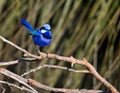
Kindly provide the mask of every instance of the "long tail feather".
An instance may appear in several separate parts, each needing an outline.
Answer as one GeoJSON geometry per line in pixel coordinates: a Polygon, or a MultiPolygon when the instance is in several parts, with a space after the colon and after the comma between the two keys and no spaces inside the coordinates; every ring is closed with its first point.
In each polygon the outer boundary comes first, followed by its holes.
{"type": "Polygon", "coordinates": [[[21,21],[21,25],[22,23],[25,27],[27,29],[31,32],[35,30],[34,29],[26,20],[22,18],[21,21]]]}

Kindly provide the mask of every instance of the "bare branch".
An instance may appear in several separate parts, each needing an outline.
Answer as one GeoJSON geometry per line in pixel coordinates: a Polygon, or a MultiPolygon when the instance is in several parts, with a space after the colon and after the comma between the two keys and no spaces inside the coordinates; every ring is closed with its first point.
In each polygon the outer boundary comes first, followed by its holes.
{"type": "Polygon", "coordinates": [[[20,62],[27,61],[31,62],[30,61],[34,62],[32,61],[36,60],[36,58],[19,58],[21,59],[11,61],[5,62],[0,62],[0,66],[4,66],[17,64],[20,62]]]}
{"type": "Polygon", "coordinates": [[[27,87],[22,87],[22,88],[13,84],[7,82],[1,81],[0,82],[1,83],[7,84],[11,86],[13,86],[19,89],[29,91],[33,93],[39,93],[37,91],[33,89],[30,85],[37,87],[41,89],[47,90],[50,91],[58,92],[73,93],[94,93],[103,92],[100,90],[88,90],[84,89],[80,90],[76,89],[70,89],[58,88],[54,88],[41,84],[38,82],[34,80],[30,79],[24,79],[23,77],[19,76],[18,75],[7,70],[3,68],[0,68],[0,74],[6,75],[7,76],[17,81],[27,87]],[[16,79],[17,78],[19,79],[16,79]]]}
{"type": "Polygon", "coordinates": [[[41,59],[41,57],[34,55],[22,48],[18,46],[4,38],[5,37],[0,36],[0,40],[1,39],[5,42],[16,48],[26,54],[28,54],[26,55],[37,59],[41,59]]]}
{"type": "Polygon", "coordinates": [[[38,88],[50,91],[58,92],[71,93],[99,93],[104,91],[98,90],[92,90],[80,89],[82,90],[76,89],[70,89],[58,88],[54,88],[44,85],[43,85],[36,81],[31,79],[28,79],[28,83],[31,85],[38,87],[38,88]]]}
{"type": "Polygon", "coordinates": [[[80,73],[91,73],[87,70],[77,70],[65,67],[53,65],[49,65],[45,64],[43,65],[38,67],[34,69],[29,70],[31,71],[26,72],[20,76],[24,76],[29,74],[35,72],[44,68],[53,68],[57,69],[66,70],[71,72],[80,73]]]}
{"type": "Polygon", "coordinates": [[[15,80],[21,84],[22,84],[27,87],[32,91],[35,93],[39,93],[37,91],[27,84],[27,80],[18,75],[11,72],[3,68],[0,68],[0,74],[2,74],[15,80]]]}
{"type": "MultiPolygon", "coordinates": [[[[76,59],[71,56],[72,57],[67,57],[61,56],[54,54],[48,54],[40,52],[40,54],[39,52],[40,56],[37,56],[32,54],[24,49],[23,49],[11,42],[7,40],[1,36],[0,35],[0,39],[1,39],[5,42],[11,45],[21,51],[24,52],[26,57],[28,56],[29,57],[35,58],[41,60],[39,59],[50,58],[60,60],[71,63],[73,67],[74,63],[75,64],[86,66],[93,76],[94,76],[100,81],[109,89],[110,89],[112,93],[119,93],[113,85],[112,85],[108,82],[99,74],[98,73],[92,65],[84,58],[83,59],[83,60],[76,59]]],[[[1,71],[5,69],[0,69],[0,73],[5,75],[8,76],[8,74],[1,73],[3,72],[1,71]]],[[[18,81],[18,79],[13,77],[10,78],[12,78],[18,81]]],[[[27,86],[29,85],[26,85],[26,82],[25,85],[27,86]]],[[[23,81],[22,83],[24,84],[23,81]]]]}
{"type": "Polygon", "coordinates": [[[31,93],[35,93],[29,89],[25,87],[24,86],[20,87],[14,84],[4,81],[1,81],[0,79],[0,83],[4,84],[8,84],[6,85],[11,86],[17,88],[21,90],[27,91],[31,93]]]}
{"type": "Polygon", "coordinates": [[[0,62],[0,66],[3,66],[16,64],[18,63],[18,60],[13,61],[5,62],[0,62]]]}

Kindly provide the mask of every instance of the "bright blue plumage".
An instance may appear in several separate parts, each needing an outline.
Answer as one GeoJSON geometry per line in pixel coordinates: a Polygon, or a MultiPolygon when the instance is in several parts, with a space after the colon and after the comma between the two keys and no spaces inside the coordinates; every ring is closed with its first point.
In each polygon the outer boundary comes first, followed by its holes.
{"type": "Polygon", "coordinates": [[[27,30],[31,33],[29,34],[32,34],[32,37],[34,44],[42,47],[46,46],[50,44],[52,40],[52,37],[51,28],[49,24],[44,24],[43,26],[36,30],[24,19],[21,19],[21,24],[23,24],[26,29],[29,29],[27,30]]]}

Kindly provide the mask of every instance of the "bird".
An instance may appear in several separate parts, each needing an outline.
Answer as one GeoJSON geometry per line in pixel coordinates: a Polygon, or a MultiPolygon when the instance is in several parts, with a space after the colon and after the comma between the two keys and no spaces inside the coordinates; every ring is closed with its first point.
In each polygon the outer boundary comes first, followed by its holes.
{"type": "Polygon", "coordinates": [[[23,18],[21,18],[21,24],[28,30],[30,35],[32,35],[32,39],[35,45],[39,46],[40,47],[40,51],[42,51],[43,47],[47,46],[52,42],[52,38],[51,27],[49,24],[45,24],[37,29],[36,31],[31,24],[23,18]]]}

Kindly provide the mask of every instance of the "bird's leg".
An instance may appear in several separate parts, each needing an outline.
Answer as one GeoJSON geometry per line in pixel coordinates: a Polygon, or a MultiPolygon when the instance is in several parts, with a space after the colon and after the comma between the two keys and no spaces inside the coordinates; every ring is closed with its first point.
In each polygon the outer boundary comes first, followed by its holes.
{"type": "Polygon", "coordinates": [[[37,52],[40,56],[43,48],[44,47],[38,47],[37,45],[37,50],[38,48],[37,52]]]}
{"type": "Polygon", "coordinates": [[[40,54],[40,51],[38,46],[34,44],[35,45],[35,49],[38,54],[40,54]]]}
{"type": "Polygon", "coordinates": [[[39,47],[39,49],[42,53],[44,47],[39,47]]]}
{"type": "Polygon", "coordinates": [[[40,51],[46,53],[47,55],[48,58],[48,53],[49,52],[45,51],[44,47],[39,47],[40,51]]]}
{"type": "Polygon", "coordinates": [[[36,45],[35,46],[36,51],[38,54],[39,55],[42,57],[43,57],[42,54],[43,56],[42,52],[45,52],[47,55],[48,57],[48,53],[44,50],[44,47],[40,47],[36,45]]]}
{"type": "Polygon", "coordinates": [[[48,53],[49,52],[45,51],[44,47],[41,47],[39,48],[41,52],[45,52],[47,55],[48,53]]]}
{"type": "Polygon", "coordinates": [[[40,46],[34,45],[36,46],[37,54],[41,56],[43,59],[42,52],[43,47],[38,47],[40,46]]]}

